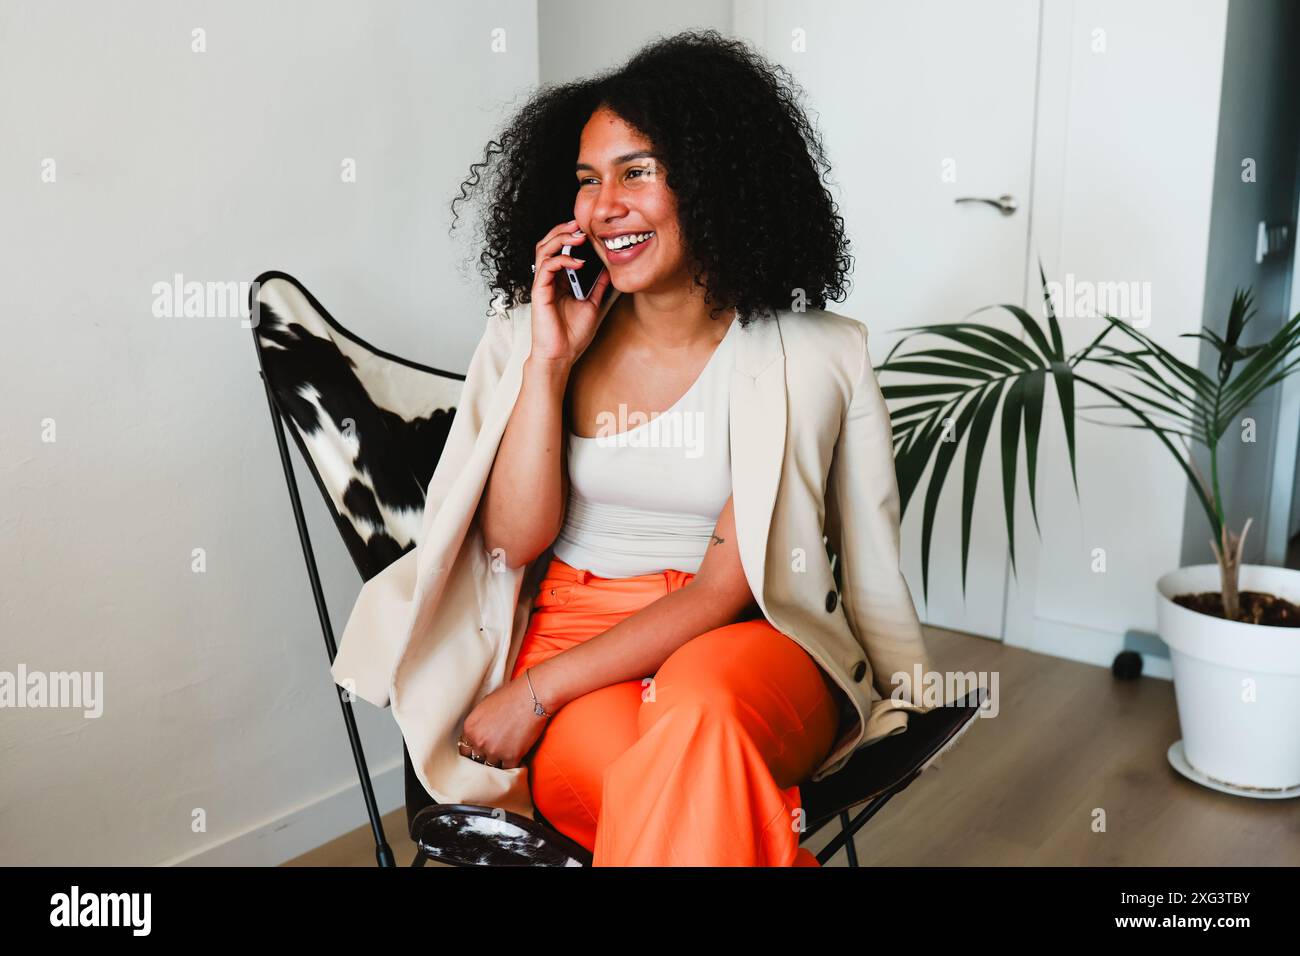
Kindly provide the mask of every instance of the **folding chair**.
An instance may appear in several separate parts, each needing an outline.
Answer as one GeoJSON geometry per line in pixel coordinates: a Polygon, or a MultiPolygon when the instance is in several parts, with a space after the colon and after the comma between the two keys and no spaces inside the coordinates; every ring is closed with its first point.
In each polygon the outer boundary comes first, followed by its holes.
{"type": "MultiPolygon", "coordinates": [[[[285,436],[287,428],[317,485],[363,581],[373,577],[417,544],[426,490],[449,432],[466,376],[421,365],[375,348],[339,324],[300,282],[284,272],[268,271],[257,277],[249,294],[255,348],[289,496],[329,659],[333,662],[337,649],[285,436]]],[[[891,798],[937,760],[972,726],[985,697],[982,687],[955,704],[910,717],[907,731],[860,749],[843,769],[820,781],[800,785],[805,817],[804,841],[838,818],[842,830],[815,855],[823,865],[843,846],[850,866],[859,865],[852,837],[891,798]]],[[[591,866],[591,852],[550,826],[538,811],[536,820],[493,807],[437,803],[419,781],[403,741],[406,816],[409,834],[420,850],[410,865],[422,867],[428,858],[453,865],[591,866]]],[[[381,866],[393,866],[350,701],[344,689],[335,684],[381,866]]]]}

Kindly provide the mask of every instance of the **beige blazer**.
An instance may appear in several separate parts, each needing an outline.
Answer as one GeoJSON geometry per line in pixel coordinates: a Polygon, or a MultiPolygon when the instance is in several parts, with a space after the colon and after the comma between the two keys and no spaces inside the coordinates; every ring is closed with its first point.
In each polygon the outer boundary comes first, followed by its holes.
{"type": "MultiPolygon", "coordinates": [[[[848,695],[837,739],[812,778],[818,780],[842,768],[857,748],[906,729],[909,712],[926,712],[912,675],[932,671],[913,602],[899,566],[899,507],[889,415],[869,360],[865,325],[832,312],[814,309],[801,313],[783,311],[739,329],[730,392],[730,438],[738,548],[746,578],[766,619],[801,645],[848,695]],[[837,594],[823,533],[841,562],[842,595],[837,594]]],[[[457,741],[464,719],[478,701],[503,684],[514,664],[551,548],[523,568],[510,569],[487,553],[474,516],[520,388],[531,341],[530,306],[522,305],[491,317],[470,362],[460,405],[429,486],[418,545],[364,585],[347,622],[331,672],[339,685],[379,707],[391,706],[420,781],[439,802],[491,805],[533,817],[526,767],[490,768],[458,753],[457,741]]],[[[619,294],[611,287],[601,310],[606,313],[619,294]]]]}

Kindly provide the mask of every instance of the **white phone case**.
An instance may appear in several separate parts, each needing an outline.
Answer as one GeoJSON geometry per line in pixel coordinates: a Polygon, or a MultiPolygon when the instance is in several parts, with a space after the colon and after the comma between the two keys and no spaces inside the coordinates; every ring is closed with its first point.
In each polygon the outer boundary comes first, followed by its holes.
{"type": "MultiPolygon", "coordinates": [[[[572,290],[576,298],[580,300],[585,300],[587,296],[583,294],[577,272],[569,267],[565,266],[564,270],[567,275],[572,290]]],[[[561,250],[561,254],[567,256],[571,255],[573,247],[571,244],[565,244],[561,250]]]]}

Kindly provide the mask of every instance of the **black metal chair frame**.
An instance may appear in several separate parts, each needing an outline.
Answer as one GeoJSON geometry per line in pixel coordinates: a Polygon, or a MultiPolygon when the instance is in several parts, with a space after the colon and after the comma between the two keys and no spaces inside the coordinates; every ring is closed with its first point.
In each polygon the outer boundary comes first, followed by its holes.
{"type": "MultiPolygon", "coordinates": [[[[824,865],[843,847],[849,867],[860,865],[853,837],[885,804],[951,748],[973,724],[986,700],[986,689],[976,687],[965,698],[925,714],[910,714],[908,730],[859,749],[845,767],[823,780],[800,784],[806,827],[799,840],[803,843],[837,819],[842,828],[815,856],[824,865]]],[[[437,804],[418,781],[403,741],[406,815],[410,835],[419,848],[410,865],[418,868],[432,858],[458,866],[502,861],[522,865],[591,865],[591,852],[553,828],[534,807],[535,820],[497,808],[458,804],[437,804]],[[527,846],[501,850],[490,837],[477,841],[466,833],[479,817],[491,817],[518,830],[527,846]],[[462,849],[448,854],[449,841],[462,849]]],[[[285,435],[286,414],[281,408],[266,374],[254,322],[253,329],[259,369],[319,622],[331,665],[338,651],[285,435]]],[[[397,865],[386,837],[349,694],[343,687],[335,686],[375,844],[376,861],[380,867],[397,865]]],[[[254,282],[252,298],[263,281],[275,276],[292,282],[332,327],[378,356],[423,371],[445,376],[449,374],[376,349],[340,325],[298,280],[282,272],[266,272],[254,282]]],[[[311,456],[291,426],[297,448],[331,512],[334,506],[311,456]]]]}

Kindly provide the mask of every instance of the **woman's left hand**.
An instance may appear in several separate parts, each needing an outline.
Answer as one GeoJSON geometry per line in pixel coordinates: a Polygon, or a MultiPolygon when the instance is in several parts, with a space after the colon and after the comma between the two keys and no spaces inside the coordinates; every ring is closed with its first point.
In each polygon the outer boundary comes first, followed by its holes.
{"type": "MultiPolygon", "coordinates": [[[[512,769],[519,766],[549,722],[549,718],[535,714],[533,699],[526,679],[521,676],[495,690],[477,704],[465,719],[460,739],[468,742],[483,763],[503,769],[512,769]]],[[[470,748],[462,743],[457,746],[463,756],[470,757],[470,748]]]]}

